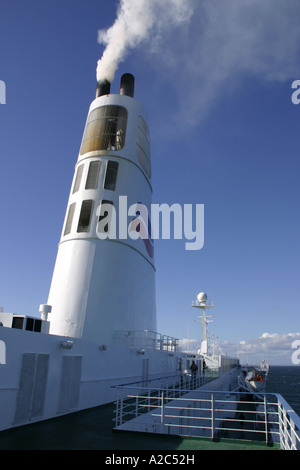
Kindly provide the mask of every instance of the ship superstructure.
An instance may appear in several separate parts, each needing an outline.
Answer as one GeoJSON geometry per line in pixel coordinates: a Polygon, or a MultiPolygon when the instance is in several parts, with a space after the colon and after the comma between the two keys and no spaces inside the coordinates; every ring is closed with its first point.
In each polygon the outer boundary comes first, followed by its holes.
{"type": "Polygon", "coordinates": [[[211,390],[233,390],[239,386],[238,378],[241,372],[238,359],[225,356],[208,355],[206,329],[207,317],[205,313],[207,297],[205,293],[199,294],[195,306],[202,311],[203,338],[199,353],[181,352],[177,338],[156,333],[155,271],[153,243],[147,215],[152,200],[150,140],[146,114],[142,106],[134,97],[134,77],[130,74],[123,74],[119,94],[110,94],[111,84],[105,80],[97,84],[96,98],[91,103],[76,164],[56,259],[48,301],[40,306],[40,318],[0,311],[0,430],[16,427],[94,407],[114,401],[121,391],[126,395],[124,384],[137,383],[144,389],[151,383],[163,380],[164,387],[172,383],[173,391],[179,387],[181,396],[187,392],[187,383],[193,390],[209,386],[211,390]]]}
{"type": "MultiPolygon", "coordinates": [[[[151,175],[150,140],[146,114],[142,106],[134,97],[134,77],[130,74],[123,74],[118,94],[110,94],[111,84],[105,80],[98,83],[95,98],[90,105],[68,200],[48,301],[40,306],[40,318],[10,313],[0,312],[0,342],[2,355],[0,393],[0,430],[45,419],[111,402],[116,392],[112,387],[127,382],[174,376],[190,366],[192,360],[196,361],[200,372],[203,357],[199,355],[188,355],[179,350],[178,339],[156,333],[155,280],[154,249],[145,209],[149,210],[152,198],[151,175]]],[[[237,365],[238,359],[223,358],[222,373],[237,365]]],[[[223,384],[232,379],[223,375],[223,384]]],[[[216,359],[217,368],[221,365],[216,359]]]]}

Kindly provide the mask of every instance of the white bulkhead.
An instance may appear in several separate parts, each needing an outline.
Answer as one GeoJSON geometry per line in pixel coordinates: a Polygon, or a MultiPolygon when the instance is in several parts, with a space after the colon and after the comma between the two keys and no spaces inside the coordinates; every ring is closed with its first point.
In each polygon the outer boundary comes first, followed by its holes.
{"type": "Polygon", "coordinates": [[[96,98],[90,107],[72,184],[54,270],[48,301],[53,309],[47,318],[50,322],[50,334],[82,338],[89,341],[107,343],[111,342],[118,330],[156,330],[155,272],[152,237],[132,239],[128,233],[128,227],[135,217],[128,214],[128,208],[132,205],[140,203],[147,207],[149,212],[152,199],[150,151],[149,133],[144,109],[133,97],[134,78],[129,74],[124,74],[121,80],[121,94],[109,94],[110,89],[96,98]],[[114,226],[117,232],[114,237],[114,226]]]}

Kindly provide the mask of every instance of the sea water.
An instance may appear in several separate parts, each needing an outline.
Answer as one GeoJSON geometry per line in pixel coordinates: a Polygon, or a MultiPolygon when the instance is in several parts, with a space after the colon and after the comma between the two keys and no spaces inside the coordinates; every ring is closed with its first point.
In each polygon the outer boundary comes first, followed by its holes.
{"type": "Polygon", "coordinates": [[[277,393],[281,394],[295,412],[300,416],[300,365],[296,366],[270,366],[266,388],[266,393],[277,393]]]}

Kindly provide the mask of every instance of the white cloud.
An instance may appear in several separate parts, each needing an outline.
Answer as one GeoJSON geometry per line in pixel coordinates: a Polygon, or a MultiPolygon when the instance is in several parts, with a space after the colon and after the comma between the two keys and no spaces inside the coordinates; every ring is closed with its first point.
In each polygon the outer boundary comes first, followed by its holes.
{"type": "Polygon", "coordinates": [[[241,359],[251,362],[253,358],[265,358],[270,364],[277,365],[285,364],[286,365],[293,365],[292,355],[294,351],[293,346],[294,341],[300,340],[300,332],[283,334],[265,332],[260,337],[245,341],[241,341],[238,347],[239,354],[241,359]]]}
{"type": "MultiPolygon", "coordinates": [[[[223,354],[227,354],[229,356],[239,356],[241,363],[257,363],[264,359],[271,365],[292,365],[294,364],[292,356],[295,351],[295,342],[298,341],[300,345],[300,332],[281,334],[264,332],[260,337],[247,340],[243,340],[238,343],[235,343],[228,341],[219,342],[219,347],[223,354]]],[[[184,339],[180,344],[183,350],[189,350],[191,352],[196,352],[199,348],[199,341],[195,340],[190,340],[184,339]],[[191,347],[188,349],[188,345],[191,347]]]]}
{"type": "Polygon", "coordinates": [[[196,353],[200,347],[200,342],[198,341],[200,340],[183,338],[179,341],[179,345],[182,350],[193,353],[196,353]]]}

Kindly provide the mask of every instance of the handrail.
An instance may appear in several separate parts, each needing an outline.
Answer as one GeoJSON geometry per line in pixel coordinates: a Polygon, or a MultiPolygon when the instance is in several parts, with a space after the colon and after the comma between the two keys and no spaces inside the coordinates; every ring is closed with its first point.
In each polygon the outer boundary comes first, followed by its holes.
{"type": "MultiPolygon", "coordinates": [[[[130,382],[123,384],[113,385],[110,387],[116,389],[120,389],[135,388],[140,387],[144,390],[147,390],[149,387],[149,383],[158,382],[158,386],[160,385],[159,382],[168,382],[168,386],[165,386],[165,391],[172,387],[174,383],[178,383],[180,388],[183,390],[189,390],[198,388],[206,383],[219,377],[219,369],[208,369],[205,374],[200,371],[196,373],[194,377],[192,377],[188,374],[183,373],[183,372],[167,376],[161,376],[153,378],[130,382]]],[[[154,388],[152,387],[153,390],[157,390],[157,387],[154,388]]],[[[158,388],[163,389],[163,386],[158,388]]]]}
{"type": "Polygon", "coordinates": [[[114,339],[120,341],[120,340],[124,342],[124,344],[128,344],[132,346],[144,346],[153,349],[166,350],[170,352],[174,352],[180,350],[178,345],[179,339],[171,336],[162,334],[151,330],[129,330],[114,330],[114,339]]]}
{"type": "Polygon", "coordinates": [[[295,450],[300,449],[300,418],[283,398],[280,394],[273,394],[261,393],[256,395],[238,390],[228,391],[182,389],[178,386],[157,389],[152,387],[124,386],[114,386],[123,391],[122,396],[116,401],[116,427],[121,429],[134,430],[201,437],[216,438],[226,437],[231,439],[264,440],[267,444],[278,443],[282,449],[295,450]],[[128,396],[123,396],[126,389],[128,396]]]}

